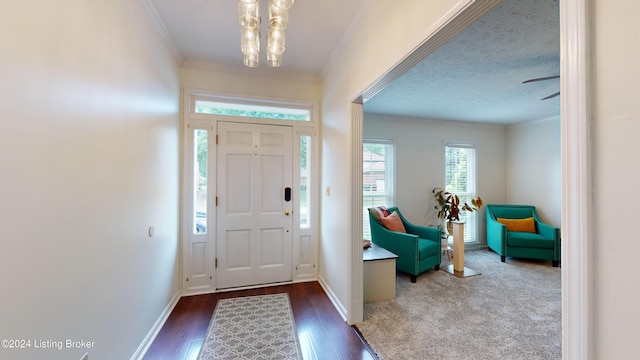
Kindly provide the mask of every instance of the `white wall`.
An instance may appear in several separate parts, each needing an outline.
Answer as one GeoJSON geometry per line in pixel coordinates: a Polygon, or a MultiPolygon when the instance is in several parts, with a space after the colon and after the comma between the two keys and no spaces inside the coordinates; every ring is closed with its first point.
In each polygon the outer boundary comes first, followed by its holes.
{"type": "Polygon", "coordinates": [[[262,99],[300,101],[315,103],[319,104],[321,100],[321,85],[319,80],[315,78],[290,75],[255,69],[238,70],[212,65],[193,63],[187,63],[180,69],[181,83],[184,88],[201,89],[214,94],[262,99]]]}
{"type": "Polygon", "coordinates": [[[362,297],[358,298],[351,274],[358,254],[352,254],[362,239],[353,238],[351,224],[353,191],[351,187],[353,176],[353,154],[351,110],[351,102],[426,39],[430,38],[441,26],[456,15],[461,8],[474,2],[468,0],[452,1],[407,1],[403,7],[395,0],[366,1],[360,19],[354,19],[353,34],[344,51],[327,70],[323,85],[322,106],[323,118],[322,131],[323,141],[322,164],[323,172],[322,187],[331,187],[331,196],[323,196],[320,260],[320,277],[330,288],[336,301],[343,307],[350,322],[359,321],[362,314],[362,297]]]}
{"type": "Polygon", "coordinates": [[[561,221],[561,169],[560,146],[560,120],[557,118],[509,126],[507,132],[507,203],[535,205],[542,220],[556,227],[560,227],[561,221]]]}
{"type": "Polygon", "coordinates": [[[638,135],[640,131],[640,106],[637,96],[640,79],[640,43],[637,38],[640,3],[633,0],[610,1],[596,0],[592,2],[593,26],[593,120],[593,214],[595,246],[593,250],[593,267],[595,296],[593,305],[595,309],[593,342],[595,351],[594,359],[629,359],[640,353],[640,346],[637,335],[640,330],[640,287],[637,277],[637,260],[640,253],[640,242],[631,225],[637,221],[640,194],[632,190],[640,181],[638,135]]]}
{"type": "Polygon", "coordinates": [[[87,351],[92,359],[130,359],[178,290],[179,84],[177,65],[136,0],[67,0],[60,2],[38,0],[25,2],[3,2],[0,6],[0,156],[0,254],[2,294],[0,301],[0,338],[31,340],[30,349],[0,349],[0,359],[79,359],[87,351]],[[68,340],[94,342],[92,349],[46,349],[34,347],[68,340]],[[147,231],[150,225],[155,226],[155,235],[149,238],[147,231]]]}
{"type": "MultiPolygon", "coordinates": [[[[405,217],[413,223],[423,225],[438,225],[437,213],[433,208],[435,204],[431,191],[435,187],[442,187],[444,180],[444,143],[449,142],[467,143],[475,145],[477,150],[477,167],[478,193],[486,203],[504,203],[506,199],[506,167],[507,149],[506,130],[504,126],[474,124],[386,116],[365,113],[364,122],[364,137],[395,140],[396,148],[396,202],[405,217]]],[[[485,243],[484,211],[480,211],[478,221],[479,242],[485,243]]]]}
{"type": "MultiPolygon", "coordinates": [[[[431,189],[443,183],[443,150],[445,142],[461,142],[477,145],[478,154],[478,193],[486,203],[535,204],[543,220],[560,227],[561,201],[560,133],[559,119],[550,119],[505,127],[492,125],[470,124],[386,116],[365,113],[364,137],[395,140],[397,173],[396,182],[397,204],[409,220],[418,224],[429,225],[438,224],[432,202],[431,189]]],[[[484,228],[484,211],[479,218],[479,241],[486,244],[484,228]]]]}

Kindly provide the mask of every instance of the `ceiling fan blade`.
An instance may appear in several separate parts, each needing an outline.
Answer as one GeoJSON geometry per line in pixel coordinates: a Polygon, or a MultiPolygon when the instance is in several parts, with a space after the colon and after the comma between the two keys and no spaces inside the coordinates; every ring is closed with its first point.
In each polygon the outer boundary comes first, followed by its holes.
{"type": "Polygon", "coordinates": [[[550,99],[556,97],[560,95],[560,92],[556,92],[558,93],[555,93],[540,100],[543,100],[550,99]]]}
{"type": "Polygon", "coordinates": [[[548,80],[555,79],[561,77],[558,75],[554,76],[553,76],[538,78],[532,79],[524,81],[523,84],[525,83],[529,83],[534,82],[548,80]]]}

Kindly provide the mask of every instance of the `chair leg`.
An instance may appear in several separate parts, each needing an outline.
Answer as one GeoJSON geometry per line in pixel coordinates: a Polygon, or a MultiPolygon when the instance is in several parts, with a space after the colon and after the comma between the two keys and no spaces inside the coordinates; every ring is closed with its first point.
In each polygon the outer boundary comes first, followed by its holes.
{"type": "Polygon", "coordinates": [[[552,266],[554,267],[558,267],[559,265],[559,261],[557,260],[552,260],[552,266]]]}
{"type": "Polygon", "coordinates": [[[437,271],[441,270],[440,269],[440,264],[438,264],[434,266],[434,269],[437,271]]]}
{"type": "Polygon", "coordinates": [[[503,262],[503,264],[506,260],[506,256],[501,256],[501,262],[503,262]]]}
{"type": "Polygon", "coordinates": [[[411,275],[411,281],[412,283],[416,283],[417,277],[416,275],[411,275]]]}

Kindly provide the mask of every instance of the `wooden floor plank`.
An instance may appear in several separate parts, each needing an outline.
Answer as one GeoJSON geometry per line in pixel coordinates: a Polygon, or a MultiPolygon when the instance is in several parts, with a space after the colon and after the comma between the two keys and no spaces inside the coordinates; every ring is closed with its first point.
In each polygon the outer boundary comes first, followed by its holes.
{"type": "Polygon", "coordinates": [[[378,358],[371,348],[361,337],[358,332],[344,321],[331,302],[318,282],[307,282],[254,289],[224,292],[212,294],[189,296],[181,298],[145,355],[144,360],[196,360],[205,339],[209,323],[218,300],[226,298],[282,293],[288,292],[304,360],[319,359],[359,359],[374,360],[378,358]]]}

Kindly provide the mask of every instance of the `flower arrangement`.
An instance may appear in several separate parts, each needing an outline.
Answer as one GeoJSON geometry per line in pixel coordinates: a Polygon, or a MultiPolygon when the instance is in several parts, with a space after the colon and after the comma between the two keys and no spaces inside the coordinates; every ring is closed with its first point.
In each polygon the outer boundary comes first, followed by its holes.
{"type": "Polygon", "coordinates": [[[436,200],[437,204],[435,208],[438,212],[438,218],[449,222],[452,221],[460,221],[460,211],[466,211],[471,212],[479,210],[483,204],[483,200],[479,196],[471,199],[471,205],[465,202],[466,203],[461,204],[460,197],[453,193],[447,192],[437,187],[432,190],[433,195],[436,200]]]}

